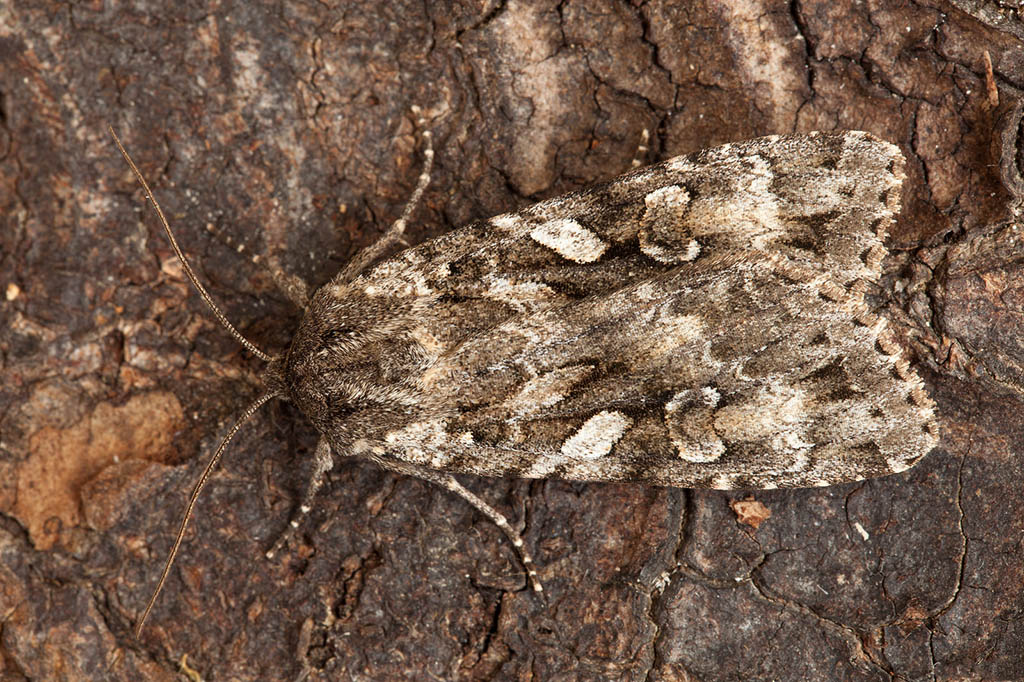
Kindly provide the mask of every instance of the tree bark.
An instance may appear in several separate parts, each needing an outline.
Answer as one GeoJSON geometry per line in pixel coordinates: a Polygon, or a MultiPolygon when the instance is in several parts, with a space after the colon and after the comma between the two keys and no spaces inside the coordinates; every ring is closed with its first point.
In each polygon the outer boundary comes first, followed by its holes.
{"type": "Polygon", "coordinates": [[[1017,221],[1020,199],[1019,88],[1024,88],[1024,46],[1015,14],[999,24],[937,2],[572,2],[12,3],[0,7],[0,547],[1,679],[342,679],[581,680],[1024,679],[1024,516],[1018,512],[1024,476],[1024,246],[1017,221]],[[406,236],[412,244],[460,225],[614,177],[627,169],[645,128],[653,132],[649,162],[760,134],[863,129],[899,145],[908,159],[902,215],[890,234],[880,298],[937,403],[943,432],[940,446],[908,473],[814,490],[726,492],[548,481],[462,479],[467,486],[520,522],[547,587],[546,604],[531,596],[516,556],[498,529],[447,492],[354,459],[337,463],[293,547],[272,562],[262,558],[299,501],[317,433],[286,403],[265,409],[244,426],[202,497],[166,587],[140,640],[131,635],[173,539],[187,493],[228,427],[259,390],[260,363],[236,346],[190,289],[158,224],[106,131],[112,124],[146,175],[202,281],[245,336],[272,353],[284,350],[301,315],[275,287],[266,262],[319,287],[397,218],[423,164],[411,106],[427,110],[438,156],[430,186],[406,236]],[[759,521],[754,525],[735,504],[752,496],[759,521]],[[997,102],[986,83],[985,51],[991,58],[997,102]]]}

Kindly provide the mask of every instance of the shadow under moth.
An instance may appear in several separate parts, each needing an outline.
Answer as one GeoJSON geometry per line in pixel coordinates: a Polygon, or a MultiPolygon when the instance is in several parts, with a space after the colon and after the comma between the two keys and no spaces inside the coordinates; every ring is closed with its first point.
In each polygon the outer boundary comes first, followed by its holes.
{"type": "Polygon", "coordinates": [[[459,484],[453,474],[634,482],[665,486],[726,489],[824,486],[905,471],[935,446],[938,434],[932,402],[881,317],[866,304],[865,293],[880,277],[886,231],[898,211],[904,160],[898,148],[863,132],[774,136],[718,147],[629,172],[609,182],[478,222],[390,255],[428,181],[433,155],[429,132],[424,132],[426,167],[402,216],[382,238],[307,299],[301,283],[291,289],[306,312],[287,351],[273,357],[257,349],[232,328],[196,279],[138,169],[116,141],[153,204],[187,274],[220,320],[245,346],[268,362],[263,378],[267,388],[227,434],[195,486],[158,585],[136,628],[141,629],[166,579],[197,497],[241,423],[272,397],[292,400],[320,432],[310,484],[288,532],[299,525],[335,456],[367,458],[390,470],[419,477],[453,490],[499,526],[515,545],[535,591],[542,585],[521,539],[502,514],[459,484]]]}

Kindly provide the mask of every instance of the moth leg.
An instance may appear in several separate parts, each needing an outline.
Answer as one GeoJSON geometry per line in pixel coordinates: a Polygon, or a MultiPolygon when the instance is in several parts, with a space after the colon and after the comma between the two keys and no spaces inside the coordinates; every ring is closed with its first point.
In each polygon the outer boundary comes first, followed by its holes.
{"type": "Polygon", "coordinates": [[[498,526],[502,530],[513,545],[527,573],[528,580],[535,592],[543,592],[543,588],[536,571],[535,565],[519,533],[509,523],[503,514],[492,507],[486,502],[461,485],[452,475],[447,474],[440,477],[438,483],[459,496],[498,526]]]}
{"type": "Polygon", "coordinates": [[[630,166],[633,169],[637,168],[644,164],[649,148],[648,143],[650,134],[648,129],[644,128],[641,134],[641,139],[630,166]]]}
{"type": "MultiPolygon", "coordinates": [[[[274,258],[274,262],[264,265],[269,271],[277,288],[300,310],[306,310],[309,300],[309,292],[307,284],[300,277],[288,273],[278,266],[274,258]]],[[[254,260],[258,259],[257,255],[254,260]]]]}
{"type": "Polygon", "coordinates": [[[378,240],[361,251],[343,270],[341,276],[343,281],[350,281],[360,274],[364,269],[401,239],[411,215],[418,205],[429,181],[434,158],[431,131],[425,129],[426,121],[419,107],[414,106],[411,111],[417,118],[417,126],[422,130],[424,165],[416,186],[401,215],[378,240]]]}
{"type": "MultiPolygon", "coordinates": [[[[249,258],[253,264],[268,272],[277,288],[297,307],[304,311],[308,304],[309,294],[307,284],[298,277],[287,273],[279,264],[276,257],[272,256],[268,259],[264,259],[258,254],[254,254],[249,258]]],[[[241,254],[245,251],[247,245],[237,243],[228,235],[211,223],[207,225],[208,232],[225,245],[241,254]]]]}
{"type": "Polygon", "coordinates": [[[412,475],[440,486],[462,498],[501,529],[510,541],[518,554],[533,590],[538,593],[542,593],[543,589],[533,561],[519,533],[512,527],[503,514],[463,486],[450,474],[390,460],[375,460],[384,467],[403,474],[412,475]]]}
{"type": "Polygon", "coordinates": [[[313,501],[325,478],[326,473],[332,469],[334,460],[330,446],[326,438],[320,437],[314,456],[313,470],[301,504],[290,520],[289,525],[280,535],[272,548],[266,552],[266,557],[271,560],[283,546],[288,543],[306,516],[311,510],[313,501]]]}

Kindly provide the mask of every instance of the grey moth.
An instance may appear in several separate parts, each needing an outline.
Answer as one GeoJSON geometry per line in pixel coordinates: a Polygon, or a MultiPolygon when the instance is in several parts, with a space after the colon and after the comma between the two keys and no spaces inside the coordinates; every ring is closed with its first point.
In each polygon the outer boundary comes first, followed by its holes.
{"type": "MultiPolygon", "coordinates": [[[[396,472],[425,478],[460,495],[505,531],[519,552],[535,591],[542,582],[520,538],[499,512],[460,485],[453,474],[647,483],[652,485],[725,489],[823,486],[905,471],[935,446],[938,435],[931,401],[881,317],[864,300],[880,276],[886,232],[898,211],[904,159],[896,147],[863,132],[773,136],[713,148],[629,172],[609,182],[478,222],[404,250],[393,249],[428,181],[433,151],[426,131],[426,167],[407,209],[385,236],[310,297],[297,296],[306,313],[288,348],[271,357],[248,343],[224,319],[191,271],[155,201],[154,205],[188,275],[226,327],[267,362],[264,392],[226,437],[197,484],[181,524],[182,533],[201,489],[240,423],[271,397],[292,400],[321,434],[309,487],[291,526],[297,528],[335,457],[363,457],[396,472]]],[[[180,532],[155,592],[137,627],[141,630],[182,540],[180,532]]],[[[121,146],[128,162],[152,200],[145,182],[121,146]]]]}

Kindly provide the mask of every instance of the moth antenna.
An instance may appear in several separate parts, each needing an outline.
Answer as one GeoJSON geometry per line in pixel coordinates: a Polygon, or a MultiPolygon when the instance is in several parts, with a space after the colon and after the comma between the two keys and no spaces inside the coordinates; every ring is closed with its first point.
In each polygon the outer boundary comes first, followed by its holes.
{"type": "Polygon", "coordinates": [[[259,408],[271,399],[280,396],[275,392],[268,392],[249,405],[227,434],[209,461],[193,489],[180,524],[179,530],[155,589],[144,611],[135,628],[135,637],[139,638],[144,625],[165,583],[172,565],[180,548],[187,525],[199,495],[219,462],[225,449],[241,427],[259,408]]]}
{"type": "Polygon", "coordinates": [[[146,181],[138,168],[129,155],[112,127],[107,126],[118,148],[144,190],[159,217],[175,253],[182,265],[185,273],[204,301],[209,307],[220,324],[244,347],[262,360],[268,362],[274,359],[249,341],[232,325],[214,302],[203,285],[198,280],[184,254],[180,248],[165,216],[146,181]]]}

